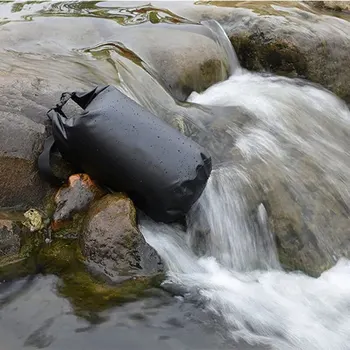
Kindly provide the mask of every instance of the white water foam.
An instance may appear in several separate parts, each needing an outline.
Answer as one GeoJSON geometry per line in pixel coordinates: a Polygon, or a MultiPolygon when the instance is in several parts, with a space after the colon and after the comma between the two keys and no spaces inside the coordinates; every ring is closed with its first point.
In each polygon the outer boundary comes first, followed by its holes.
{"type": "MultiPolygon", "coordinates": [[[[187,232],[182,232],[180,228],[144,221],[140,227],[147,240],[159,253],[167,265],[169,282],[182,287],[204,302],[209,311],[219,316],[228,334],[234,338],[280,350],[289,349],[315,350],[350,349],[350,262],[339,257],[336,265],[318,278],[313,278],[297,272],[287,273],[280,268],[273,236],[267,224],[267,216],[263,204],[259,205],[254,215],[249,210],[247,189],[254,191],[256,179],[247,167],[239,167],[232,164],[215,169],[202,196],[189,215],[187,232]],[[201,238],[207,242],[199,251],[193,248],[197,231],[206,232],[201,238]]],[[[256,122],[243,130],[235,145],[249,165],[250,160],[259,161],[274,169],[274,177],[285,180],[301,202],[311,195],[306,185],[305,172],[295,164],[297,158],[306,157],[315,171],[322,171],[323,181],[331,191],[338,193],[347,206],[350,202],[350,157],[347,137],[350,133],[350,112],[344,102],[325,90],[297,80],[251,73],[242,71],[224,82],[214,85],[202,94],[193,93],[188,100],[194,103],[223,106],[239,106],[248,110],[256,116],[256,122]]],[[[320,249],[331,254],[332,237],[328,237],[321,227],[315,229],[320,249]]]]}

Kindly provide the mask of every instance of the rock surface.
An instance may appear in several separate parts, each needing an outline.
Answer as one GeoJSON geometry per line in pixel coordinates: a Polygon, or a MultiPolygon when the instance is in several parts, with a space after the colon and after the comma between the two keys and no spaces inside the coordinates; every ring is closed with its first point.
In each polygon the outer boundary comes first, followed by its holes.
{"type": "Polygon", "coordinates": [[[242,66],[250,70],[261,71],[268,71],[292,77],[304,77],[329,89],[348,102],[350,101],[350,87],[348,83],[350,76],[348,61],[350,53],[350,24],[348,20],[331,16],[335,13],[319,13],[318,10],[305,4],[297,2],[275,2],[271,3],[263,2],[219,2],[212,1],[210,6],[203,6],[204,2],[200,5],[184,8],[173,4],[174,12],[187,18],[197,21],[205,20],[210,18],[218,21],[223,27],[230,39],[242,66]]]}
{"type": "Polygon", "coordinates": [[[13,255],[18,254],[20,250],[20,241],[21,243],[20,231],[19,229],[12,220],[0,220],[0,258],[13,255]]]}
{"type": "Polygon", "coordinates": [[[264,201],[268,211],[270,227],[275,236],[280,260],[282,265],[289,270],[300,270],[317,277],[324,271],[332,267],[341,256],[350,256],[350,250],[349,239],[350,235],[349,220],[349,213],[339,197],[331,193],[324,186],[320,180],[315,178],[315,174],[310,174],[309,181],[305,181],[305,192],[296,192],[283,181],[270,182],[265,188],[264,201]]]}
{"type": "Polygon", "coordinates": [[[330,10],[341,12],[342,11],[350,11],[350,1],[305,1],[309,4],[317,8],[324,8],[330,10]]]}
{"type": "Polygon", "coordinates": [[[140,28],[135,29],[131,28],[125,34],[122,40],[124,45],[133,51],[140,59],[146,63],[146,69],[170,92],[172,96],[181,101],[185,100],[193,90],[199,92],[203,91],[214,83],[224,80],[228,77],[229,68],[229,63],[224,51],[213,40],[211,32],[207,28],[190,25],[180,27],[159,25],[142,29],[140,28]],[[150,41],[154,44],[149,45],[150,41]]]}
{"type": "Polygon", "coordinates": [[[99,275],[101,274],[108,280],[115,282],[120,281],[131,276],[154,274],[161,271],[161,265],[159,257],[156,253],[146,242],[137,227],[136,222],[136,212],[131,200],[122,194],[105,195],[103,198],[93,204],[88,213],[83,233],[83,253],[86,257],[91,270],[99,275]]]}
{"type": "Polygon", "coordinates": [[[16,112],[14,105],[13,112],[4,112],[0,110],[0,181],[1,185],[0,192],[0,207],[7,207],[19,205],[26,206],[38,205],[47,193],[48,187],[43,184],[38,175],[38,171],[36,165],[36,158],[42,146],[45,136],[45,127],[26,118],[23,114],[16,112]]]}

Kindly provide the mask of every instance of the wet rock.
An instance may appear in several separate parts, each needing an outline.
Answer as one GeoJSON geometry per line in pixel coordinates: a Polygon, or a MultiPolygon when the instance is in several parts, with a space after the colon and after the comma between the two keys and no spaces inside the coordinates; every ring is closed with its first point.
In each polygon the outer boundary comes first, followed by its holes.
{"type": "Polygon", "coordinates": [[[14,222],[10,220],[0,220],[0,257],[9,256],[19,253],[20,247],[20,229],[16,226],[14,222]]]}
{"type": "MultiPolygon", "coordinates": [[[[74,90],[83,85],[93,82],[103,81],[112,84],[119,80],[114,61],[118,61],[120,56],[130,59],[143,67],[161,81],[165,87],[178,99],[183,100],[194,90],[199,92],[216,82],[226,79],[229,69],[229,63],[224,51],[220,46],[209,29],[186,20],[176,19],[175,24],[161,23],[153,24],[149,22],[131,26],[119,26],[117,22],[100,18],[93,18],[73,17],[65,18],[59,8],[51,9],[50,4],[46,4],[45,8],[41,8],[41,13],[50,12],[50,21],[43,20],[28,22],[9,23],[2,26],[4,34],[0,34],[0,50],[10,48],[16,52],[25,53],[25,65],[31,64],[33,58],[30,54],[35,54],[35,59],[39,59],[42,66],[34,69],[41,85],[48,85],[49,90],[54,89],[47,77],[51,77],[51,81],[56,81],[59,85],[64,87],[66,78],[73,77],[74,85],[74,90]],[[80,51],[82,55],[77,60],[87,61],[80,65],[69,58],[75,51],[80,51]],[[85,75],[80,79],[76,79],[77,75],[84,70],[85,75]],[[45,58],[55,55],[55,60],[48,60],[48,66],[45,58]],[[97,61],[89,60],[91,54],[100,60],[97,61]],[[57,67],[53,73],[52,65],[57,67]],[[57,17],[52,16],[53,12],[57,13],[57,17]],[[64,60],[69,64],[64,67],[64,60]]],[[[79,10],[88,13],[92,9],[85,3],[81,3],[88,8],[79,10]]],[[[129,14],[125,10],[125,19],[132,17],[134,13],[129,14]]],[[[28,7],[29,12],[35,13],[35,8],[28,7]]],[[[5,60],[3,65],[12,65],[5,60]]],[[[46,100],[50,99],[49,95],[46,100]]]]}
{"type": "Polygon", "coordinates": [[[131,200],[122,194],[114,194],[112,195],[107,195],[92,205],[88,213],[84,229],[83,242],[83,253],[87,259],[89,268],[91,272],[104,277],[107,281],[118,282],[131,276],[135,276],[155,274],[161,271],[161,265],[159,257],[156,253],[146,242],[136,225],[136,211],[131,200]]]}
{"type": "Polygon", "coordinates": [[[63,186],[56,194],[55,199],[56,209],[53,215],[52,227],[54,231],[68,224],[73,218],[74,214],[85,211],[93,201],[103,196],[104,193],[102,189],[97,186],[90,178],[87,174],[74,174],[69,177],[68,181],[68,185],[63,186]]]}
{"type": "Polygon", "coordinates": [[[16,112],[2,112],[0,109],[0,181],[1,185],[0,192],[0,207],[20,206],[35,206],[40,204],[49,187],[39,178],[36,163],[36,158],[42,148],[43,142],[46,136],[44,126],[36,123],[28,119],[21,114],[16,112]]]}
{"type": "Polygon", "coordinates": [[[261,183],[260,193],[259,197],[262,199],[268,214],[270,228],[275,237],[280,261],[283,267],[289,270],[300,270],[312,276],[318,276],[324,271],[332,267],[340,257],[350,257],[350,231],[349,210],[339,195],[330,186],[325,183],[322,173],[317,171],[301,159],[299,161],[304,173],[303,180],[295,178],[295,182],[279,177],[277,169],[273,174],[272,169],[268,169],[264,166],[260,167],[257,181],[261,183]]]}
{"type": "Polygon", "coordinates": [[[228,7],[206,6],[198,6],[194,8],[180,9],[176,12],[193,20],[215,19],[222,25],[229,37],[243,67],[255,71],[268,71],[292,77],[304,77],[311,81],[318,83],[329,89],[345,100],[350,102],[350,87],[348,83],[350,76],[350,70],[348,64],[350,41],[350,24],[348,20],[331,16],[326,16],[305,4],[294,2],[290,5],[286,3],[246,2],[221,2],[219,5],[228,7]]]}
{"type": "MultiPolygon", "coordinates": [[[[224,49],[217,44],[211,31],[203,26],[193,25],[160,25],[154,26],[144,25],[131,28],[124,32],[121,41],[123,45],[117,47],[122,55],[129,57],[153,76],[178,100],[184,101],[192,91],[201,92],[213,84],[226,79],[230,69],[230,63],[224,49]]],[[[116,60],[120,60],[115,53],[116,49],[115,45],[105,44],[88,50],[97,56],[109,52],[109,57],[116,60]]]]}
{"type": "MultiPolygon", "coordinates": [[[[1,185],[0,192],[0,207],[18,207],[25,209],[32,207],[41,207],[44,203],[45,196],[54,193],[50,185],[39,177],[37,165],[37,158],[43,148],[43,144],[49,132],[45,127],[48,122],[46,112],[57,103],[62,92],[73,88],[81,89],[91,87],[88,72],[83,73],[76,67],[77,74],[86,74],[85,84],[73,81],[72,75],[57,77],[53,76],[49,61],[43,60],[39,62],[32,58],[13,53],[5,53],[0,50],[0,71],[1,75],[0,88],[0,181],[1,185]]],[[[52,163],[56,174],[61,175],[62,161],[57,157],[53,157],[52,163]]],[[[51,63],[54,71],[68,69],[70,65],[62,62],[51,63]]],[[[68,172],[64,169],[62,175],[66,176],[68,172]]]]}
{"type": "Polygon", "coordinates": [[[350,1],[306,1],[308,4],[317,8],[330,10],[337,11],[350,11],[350,1]]]}

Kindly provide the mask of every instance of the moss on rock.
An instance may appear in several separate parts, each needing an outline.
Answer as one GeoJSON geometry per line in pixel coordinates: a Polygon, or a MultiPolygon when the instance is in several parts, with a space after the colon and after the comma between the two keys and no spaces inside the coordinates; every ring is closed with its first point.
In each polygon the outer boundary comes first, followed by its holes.
{"type": "Polygon", "coordinates": [[[158,287],[163,279],[162,274],[146,277],[136,277],[119,284],[112,286],[90,275],[85,266],[83,257],[77,240],[71,240],[59,239],[50,244],[42,247],[37,257],[37,264],[43,273],[54,274],[61,278],[61,282],[58,287],[58,290],[61,295],[69,299],[76,313],[83,317],[92,317],[90,315],[110,307],[148,295],[148,290],[154,287],[158,287]]]}
{"type": "Polygon", "coordinates": [[[36,269],[36,265],[33,258],[27,258],[20,255],[15,254],[15,255],[0,258],[0,276],[1,280],[6,280],[6,281],[24,277],[31,274],[35,273],[36,269]]]}
{"type": "MultiPolygon", "coordinates": [[[[25,219],[23,214],[15,213],[13,215],[7,214],[0,216],[6,224],[14,223],[21,231],[19,248],[14,252],[10,251],[7,255],[0,257],[0,278],[7,280],[14,279],[39,272],[45,274],[52,274],[61,278],[57,289],[61,295],[69,299],[74,309],[78,315],[89,318],[95,317],[98,312],[114,305],[118,305],[124,302],[147,296],[149,289],[159,286],[164,277],[161,273],[155,273],[149,276],[135,276],[127,278],[123,282],[112,285],[90,273],[82,254],[80,238],[86,213],[76,213],[70,225],[52,233],[51,239],[47,239],[49,231],[47,226],[33,232],[27,227],[23,225],[25,219]]],[[[123,194],[107,195],[104,200],[98,201],[90,210],[96,215],[107,208],[117,200],[122,200],[126,203],[130,203],[129,217],[123,218],[136,228],[136,211],[130,200],[123,194]]],[[[136,241],[127,235],[121,244],[130,252],[134,252],[136,241]]],[[[53,214],[52,201],[49,201],[50,213],[53,214]]],[[[48,225],[47,221],[43,222],[48,225]]]]}
{"type": "Polygon", "coordinates": [[[77,314],[83,317],[90,317],[92,313],[100,312],[110,307],[139,299],[141,297],[147,297],[151,288],[158,287],[164,278],[161,274],[151,277],[137,277],[122,283],[116,286],[110,286],[94,278],[84,271],[75,271],[77,272],[65,274],[61,277],[63,282],[58,289],[61,294],[70,300],[77,314]]]}
{"type": "Polygon", "coordinates": [[[219,59],[209,59],[199,66],[197,70],[190,71],[181,75],[178,81],[174,87],[176,89],[181,90],[182,94],[187,97],[194,91],[199,93],[205,91],[209,87],[214,84],[227,78],[229,74],[229,69],[228,64],[219,59]]]}
{"type": "Polygon", "coordinates": [[[247,33],[235,36],[235,35],[230,38],[232,44],[242,65],[246,68],[253,71],[271,71],[281,75],[290,77],[303,76],[307,76],[307,63],[297,47],[289,42],[288,41],[280,40],[265,42],[262,34],[258,35],[252,35],[247,33]]]}

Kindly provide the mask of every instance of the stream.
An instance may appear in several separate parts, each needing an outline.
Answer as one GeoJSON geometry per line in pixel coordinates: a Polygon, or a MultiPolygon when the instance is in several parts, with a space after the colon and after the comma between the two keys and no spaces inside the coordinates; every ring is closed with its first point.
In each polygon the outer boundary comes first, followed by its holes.
{"type": "MultiPolygon", "coordinates": [[[[38,75],[38,85],[41,77],[51,76],[53,81],[64,87],[70,82],[79,88],[96,83],[113,83],[134,99],[208,149],[213,158],[214,168],[205,191],[187,216],[187,229],[177,225],[163,225],[142,217],[140,229],[149,244],[154,247],[166,265],[167,277],[163,288],[172,292],[158,291],[150,298],[127,304],[101,313],[94,323],[75,316],[68,301],[56,293],[57,278],[52,276],[37,276],[13,282],[0,282],[0,348],[6,350],[29,349],[96,349],[209,350],[213,349],[336,350],[350,349],[350,261],[342,257],[340,240],[322,228],[328,225],[313,225],[316,215],[312,210],[334,198],[346,208],[350,201],[350,154],[349,150],[350,112],[346,103],[322,87],[304,80],[248,71],[242,67],[222,27],[215,21],[206,21],[190,30],[192,34],[203,30],[215,43],[215,47],[222,57],[222,70],[226,67],[227,75],[201,93],[193,92],[183,101],[175,100],[172,95],[182,96],[183,90],[163,80],[161,70],[148,54],[150,23],[142,24],[145,11],[123,12],[120,8],[99,13],[62,3],[50,11],[50,18],[35,13],[49,10],[44,3],[22,9],[32,22],[20,21],[17,12],[2,17],[10,18],[9,33],[0,38],[0,47],[12,47],[0,53],[2,67],[10,66],[14,59],[13,71],[22,74],[26,70],[38,75]],[[330,267],[318,277],[312,277],[298,271],[287,271],[278,254],[278,242],[271,218],[270,195],[278,187],[301,206],[306,223],[300,230],[315,232],[314,243],[321,255],[329,257],[330,267]],[[145,42],[139,52],[132,47],[139,37],[133,26],[138,23],[145,28],[145,42]],[[37,45],[25,39],[34,33],[40,38],[37,45]],[[74,31],[74,21],[87,31],[74,31]],[[46,39],[41,37],[43,28],[48,28],[46,39]],[[8,34],[17,34],[21,39],[16,41],[8,34]],[[108,19],[114,15],[119,19],[113,23],[108,19]],[[63,38],[57,41],[57,29],[63,38]],[[125,34],[125,44],[120,41],[125,34]]],[[[158,14],[165,32],[172,33],[167,24],[179,23],[174,35],[183,35],[195,23],[163,11],[158,14]]],[[[281,206],[281,214],[295,212],[294,207],[281,206]]],[[[113,6],[104,2],[101,9],[113,6]]],[[[5,4],[0,13],[5,13],[5,4]]]]}

